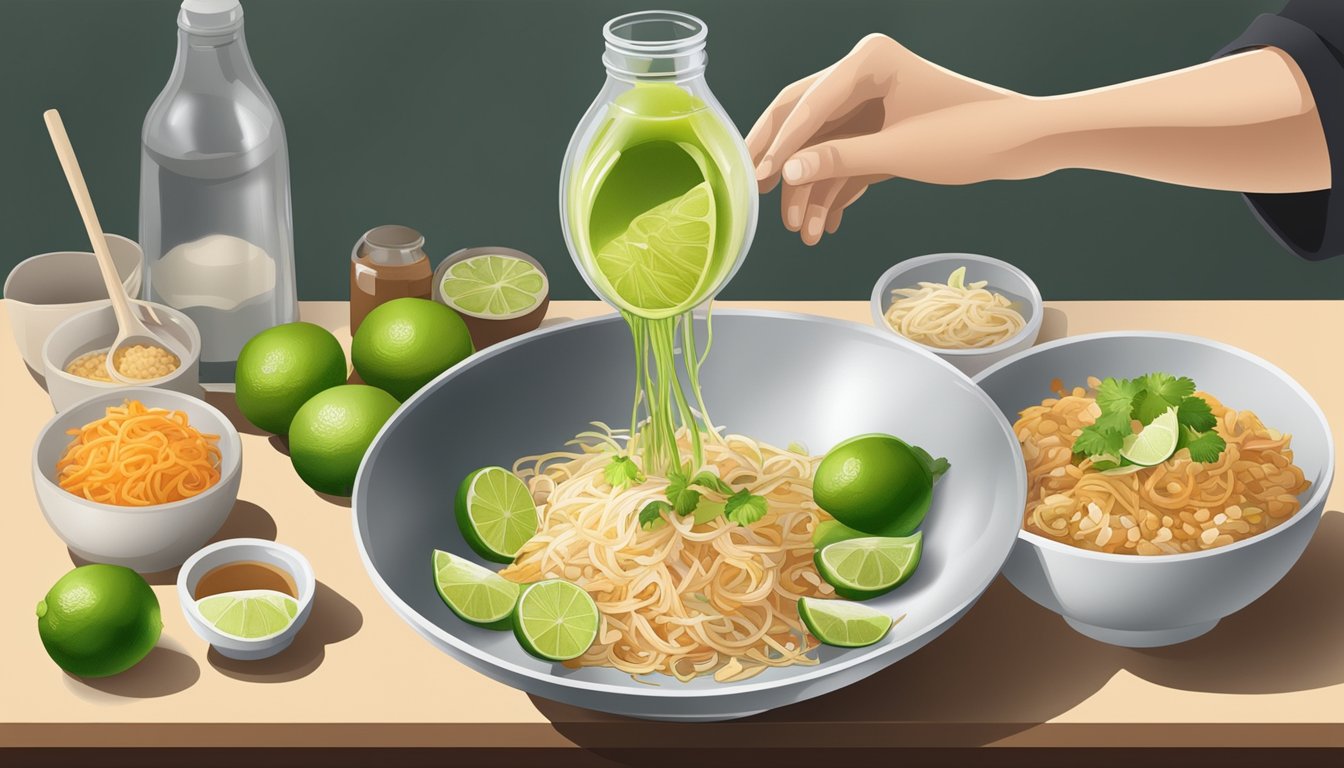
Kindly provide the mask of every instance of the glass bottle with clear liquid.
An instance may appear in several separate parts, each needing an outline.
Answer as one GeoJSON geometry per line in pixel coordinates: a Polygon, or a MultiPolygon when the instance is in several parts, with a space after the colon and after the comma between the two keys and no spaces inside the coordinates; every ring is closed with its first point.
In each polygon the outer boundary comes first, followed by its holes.
{"type": "Polygon", "coordinates": [[[571,138],[561,174],[560,205],[565,242],[587,283],[599,296],[620,310],[632,329],[636,358],[631,454],[639,442],[646,472],[661,473],[687,461],[696,466],[701,458],[701,432],[712,430],[698,384],[698,367],[704,356],[697,347],[695,309],[708,303],[729,281],[743,262],[755,230],[758,204],[756,185],[746,144],[705,81],[707,26],[696,17],[673,11],[643,11],[616,17],[604,26],[606,81],[571,138]],[[687,452],[677,446],[678,421],[693,444],[687,452]],[[642,402],[648,415],[641,421],[638,410],[642,402]],[[686,389],[675,369],[684,368],[686,389]]]}
{"type": "Polygon", "coordinates": [[[207,388],[230,388],[239,350],[256,332],[297,319],[287,148],[281,116],[252,64],[243,33],[243,11],[238,0],[184,0],[178,18],[178,49],[170,80],[149,110],[143,125],[139,234],[146,260],[145,297],[183,311],[198,325],[202,339],[200,378],[207,388]]]}

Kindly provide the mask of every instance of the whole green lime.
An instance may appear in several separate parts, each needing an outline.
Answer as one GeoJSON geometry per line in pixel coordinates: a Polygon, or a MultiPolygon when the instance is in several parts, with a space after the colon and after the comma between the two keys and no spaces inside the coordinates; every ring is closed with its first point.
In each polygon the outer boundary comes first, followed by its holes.
{"type": "Polygon", "coordinates": [[[292,464],[302,480],[314,490],[332,495],[347,496],[351,494],[358,469],[365,453],[380,429],[399,406],[398,401],[382,389],[366,385],[340,385],[320,392],[303,404],[293,418],[289,432],[289,450],[292,464]]]}
{"type": "Polygon", "coordinates": [[[355,369],[365,382],[385,390],[403,402],[439,374],[472,354],[474,350],[468,329],[462,318],[452,309],[437,302],[416,298],[400,298],[385,303],[372,310],[361,323],[352,340],[352,358],[355,369]]]}
{"type": "Polygon", "coordinates": [[[898,438],[883,434],[870,434],[853,437],[835,446],[819,464],[814,481],[814,497],[816,504],[845,526],[871,535],[893,537],[910,535],[921,524],[931,503],[933,480],[929,467],[916,450],[898,438]]]}
{"type": "Polygon", "coordinates": [[[347,377],[345,354],[336,338],[325,329],[312,323],[294,322],[264,330],[248,341],[239,354],[236,371],[236,402],[243,415],[257,427],[276,434],[286,434],[295,414],[306,401],[323,390],[343,384],[347,377]]]}
{"type": "Polygon", "coordinates": [[[91,564],[76,568],[59,579],[37,605],[36,611],[39,635],[49,656],[66,672],[80,677],[101,677],[118,674],[139,663],[156,644],[162,631],[160,607],[156,595],[144,578],[130,568],[103,564],[91,564]]]}

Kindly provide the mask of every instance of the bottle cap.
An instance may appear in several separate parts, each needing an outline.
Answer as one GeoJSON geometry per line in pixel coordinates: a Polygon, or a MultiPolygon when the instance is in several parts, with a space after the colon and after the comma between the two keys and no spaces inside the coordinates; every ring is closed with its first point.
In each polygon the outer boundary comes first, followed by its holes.
{"type": "Polygon", "coordinates": [[[229,32],[241,27],[243,20],[243,10],[238,0],[183,0],[178,18],[178,26],[182,29],[193,33],[215,34],[229,32]]]}

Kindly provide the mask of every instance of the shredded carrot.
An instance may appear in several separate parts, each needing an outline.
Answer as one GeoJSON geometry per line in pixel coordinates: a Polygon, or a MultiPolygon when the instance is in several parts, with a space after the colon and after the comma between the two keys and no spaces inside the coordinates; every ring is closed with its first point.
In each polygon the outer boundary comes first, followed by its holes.
{"type": "Polygon", "coordinates": [[[145,506],[175,502],[200,494],[219,481],[221,454],[217,444],[220,436],[202,433],[190,425],[186,412],[146,407],[141,401],[129,400],[121,406],[109,406],[104,417],[67,433],[74,437],[56,468],[60,487],[71,493],[99,503],[123,506],[145,506]]]}

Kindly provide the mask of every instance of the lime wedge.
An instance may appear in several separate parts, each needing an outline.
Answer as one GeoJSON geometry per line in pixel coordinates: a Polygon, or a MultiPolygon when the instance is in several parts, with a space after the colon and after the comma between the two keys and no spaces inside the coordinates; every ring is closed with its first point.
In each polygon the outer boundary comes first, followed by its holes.
{"type": "Polygon", "coordinates": [[[820,550],[831,544],[852,539],[869,537],[873,535],[846,526],[837,520],[827,520],[818,524],[813,533],[813,546],[815,550],[820,550]]]}
{"type": "Polygon", "coordinates": [[[596,257],[597,268],[618,298],[636,310],[667,310],[687,308],[696,303],[698,289],[708,273],[715,236],[716,207],[710,184],[704,181],[678,197],[667,201],[641,214],[631,221],[626,231],[602,247],[596,257]]]}
{"type": "Polygon", "coordinates": [[[546,580],[529,585],[522,590],[514,615],[514,633],[519,642],[530,654],[549,661],[564,661],[576,658],[585,653],[595,640],[599,626],[599,614],[596,604],[588,593],[573,583],[561,580],[546,580]]]}
{"type": "Polygon", "coordinates": [[[1120,452],[1122,457],[1137,465],[1144,466],[1152,466],[1162,463],[1174,453],[1178,442],[1179,428],[1176,408],[1170,408],[1157,417],[1139,432],[1126,438],[1120,452]]]}
{"type": "Polygon", "coordinates": [[[906,581],[916,571],[922,552],[922,531],[908,537],[871,537],[852,539],[830,544],[816,553],[814,559],[820,574],[843,597],[853,600],[865,600],[888,592],[906,581]]]}
{"type": "Polygon", "coordinates": [[[275,635],[283,631],[291,625],[298,612],[298,603],[293,597],[273,590],[244,590],[208,596],[197,602],[197,608],[202,618],[221,633],[244,639],[259,639],[275,635]]]}
{"type": "Polygon", "coordinates": [[[441,294],[446,304],[455,310],[477,317],[492,319],[510,319],[524,315],[536,308],[546,296],[548,285],[547,277],[530,262],[517,257],[497,254],[486,254],[465,259],[449,267],[440,286],[441,294]]]}
{"type": "Polygon", "coordinates": [[[798,609],[800,617],[810,632],[821,642],[827,645],[841,647],[861,647],[874,644],[885,637],[893,625],[893,619],[885,613],[858,603],[841,600],[805,598],[798,599],[798,609]]]}
{"type": "Polygon", "coordinates": [[[472,549],[486,559],[503,563],[510,563],[525,543],[534,536],[538,528],[538,518],[535,504],[526,485],[516,476],[502,467],[486,467],[471,473],[461,483],[456,496],[455,513],[463,536],[472,549]]]}
{"type": "Polygon", "coordinates": [[[470,623],[496,629],[508,628],[499,624],[510,617],[516,604],[520,589],[518,585],[477,564],[443,551],[435,550],[433,554],[435,585],[440,597],[457,616],[470,623]]]}

